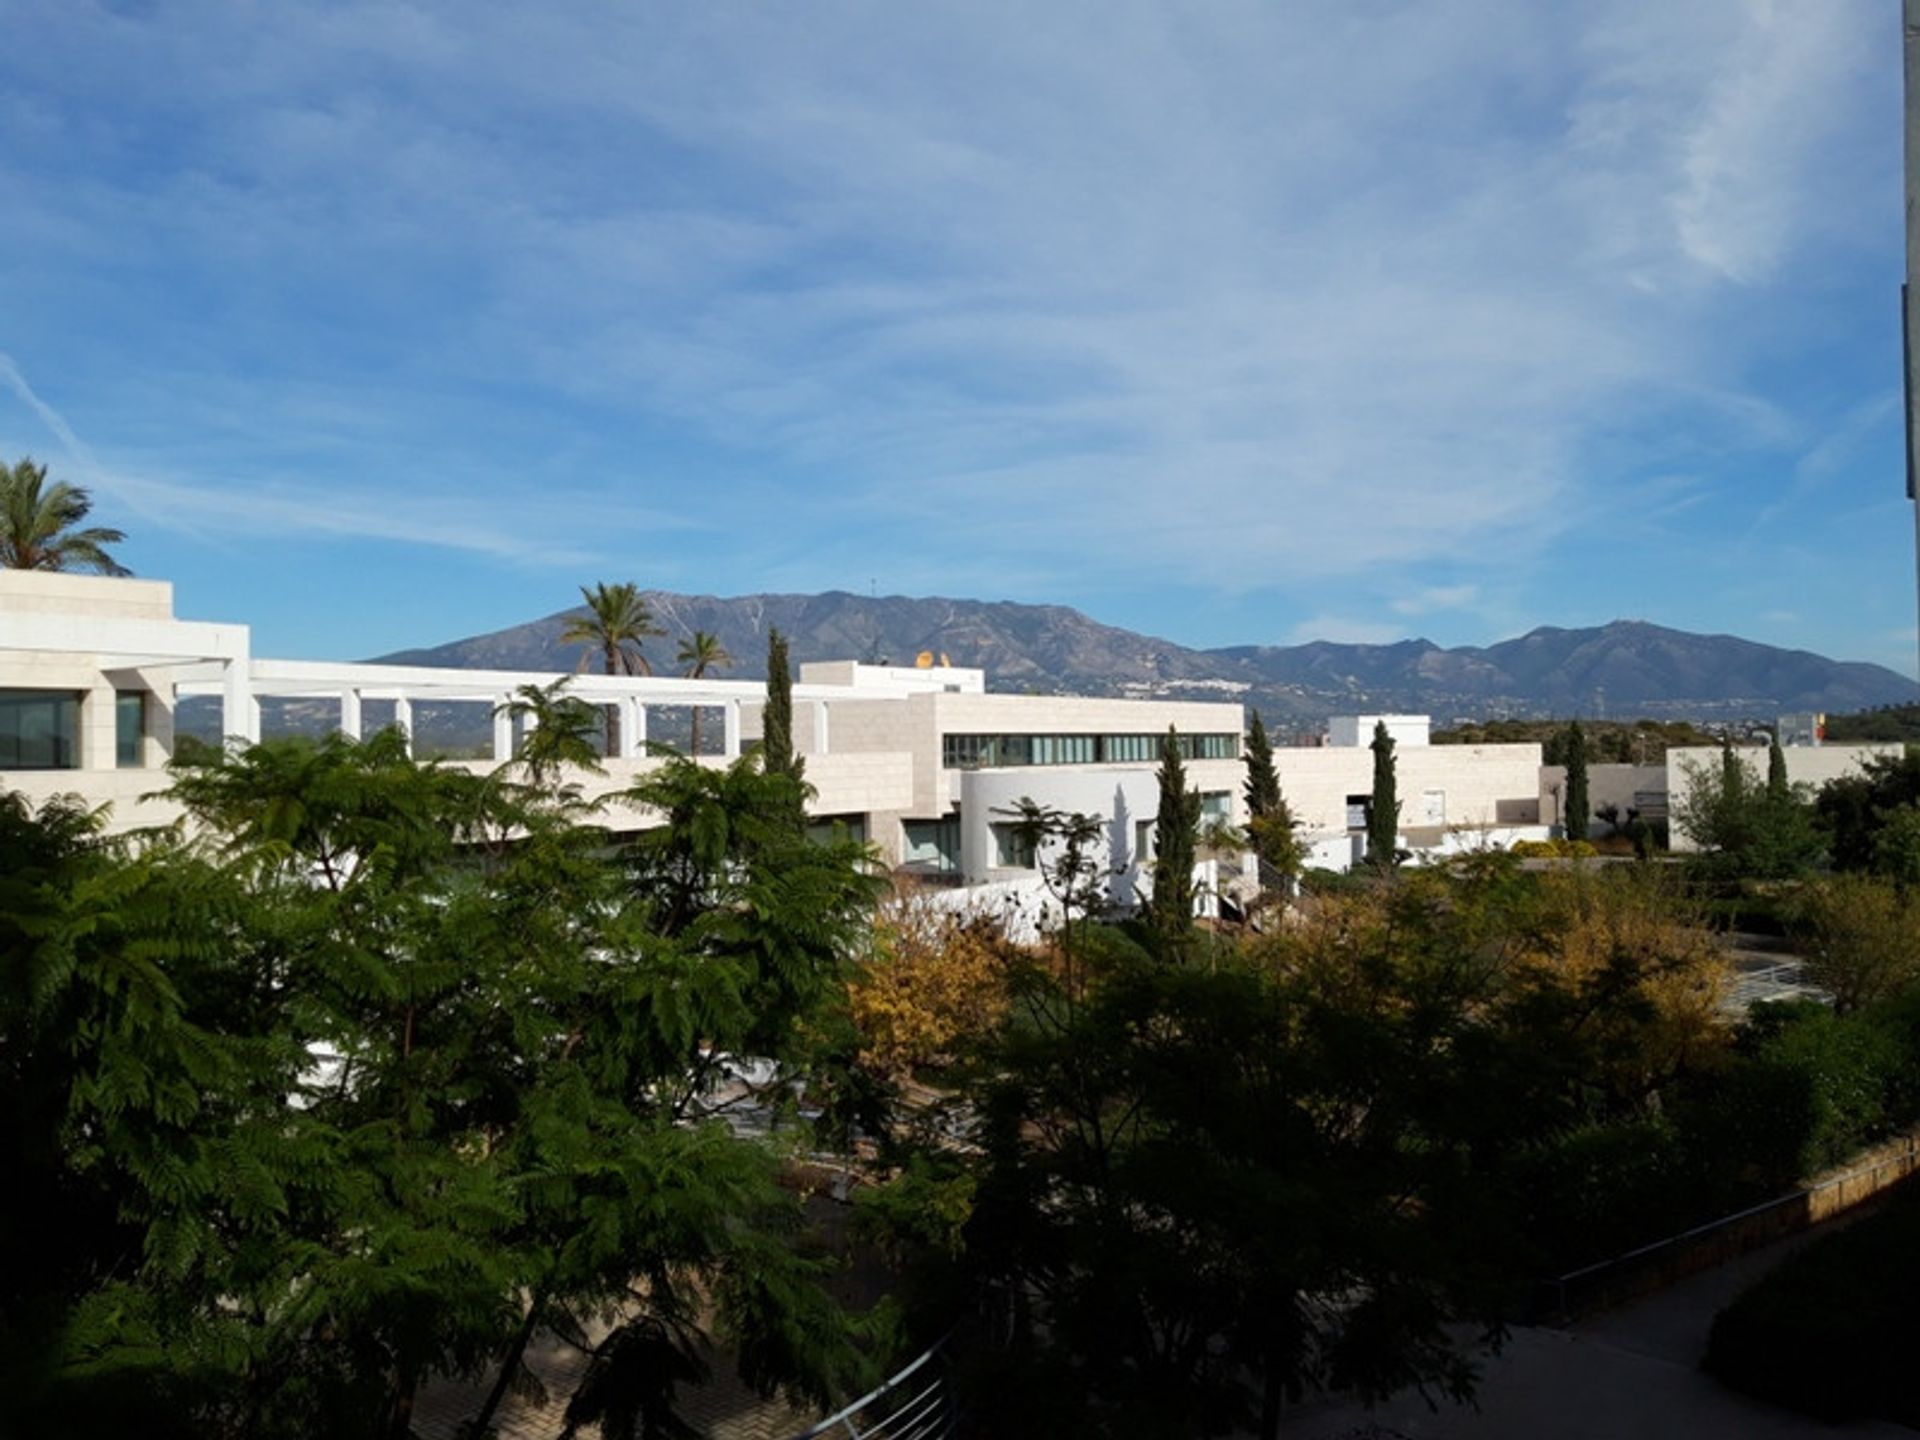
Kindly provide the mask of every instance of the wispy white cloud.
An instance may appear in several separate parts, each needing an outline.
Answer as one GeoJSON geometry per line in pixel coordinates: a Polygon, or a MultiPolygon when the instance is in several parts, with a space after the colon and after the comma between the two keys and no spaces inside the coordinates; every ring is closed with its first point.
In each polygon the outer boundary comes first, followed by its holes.
{"type": "Polygon", "coordinates": [[[577,566],[607,561],[605,547],[555,534],[556,521],[568,514],[609,516],[628,526],[646,522],[665,529],[691,528],[694,523],[680,516],[642,513],[635,507],[602,501],[570,508],[549,493],[518,500],[494,495],[477,504],[472,497],[415,491],[397,485],[383,490],[331,491],[323,496],[304,485],[277,484],[257,478],[233,484],[199,483],[104,464],[63,415],[37,393],[12,357],[0,352],[0,384],[22,402],[60,446],[69,472],[105,497],[122,504],[154,525],[207,537],[266,536],[392,541],[473,552],[526,565],[577,566]]]}
{"type": "Polygon", "coordinates": [[[1424,615],[1440,610],[1456,610],[1471,606],[1479,599],[1480,587],[1474,583],[1445,586],[1428,586],[1414,594],[1399,597],[1392,604],[1396,613],[1412,616],[1424,615]]]}
{"type": "MultiPolygon", "coordinates": [[[[836,0],[795,8],[292,5],[245,27],[216,9],[152,20],[48,2],[28,10],[48,101],[20,118],[46,165],[0,157],[18,223],[104,272],[156,253],[187,273],[201,298],[160,341],[169,373],[230,376],[226,413],[203,417],[275,479],[124,491],[229,531],[370,533],[569,565],[607,550],[737,587],[771,575],[797,587],[925,575],[947,590],[1031,584],[1056,594],[1107,582],[1367,588],[1327,608],[1413,615],[1473,606],[1459,566],[1513,575],[1644,492],[1666,508],[1619,521],[1653,527],[1717,503],[1711,485],[1653,494],[1698,458],[1805,445],[1804,418],[1755,380],[1755,298],[1865,202],[1850,160],[1882,16],[1831,0],[1615,0],[1537,8],[1474,0],[1357,6],[923,5],[888,14],[836,0]],[[713,539],[671,530],[674,511],[712,519],[713,539]]],[[[151,474],[191,473],[143,437],[110,448],[158,457],[151,474]]]]}
{"type": "Polygon", "coordinates": [[[1385,644],[1408,638],[1404,628],[1388,623],[1338,615],[1318,614],[1297,622],[1289,632],[1288,643],[1299,644],[1320,641],[1354,644],[1385,644]]]}

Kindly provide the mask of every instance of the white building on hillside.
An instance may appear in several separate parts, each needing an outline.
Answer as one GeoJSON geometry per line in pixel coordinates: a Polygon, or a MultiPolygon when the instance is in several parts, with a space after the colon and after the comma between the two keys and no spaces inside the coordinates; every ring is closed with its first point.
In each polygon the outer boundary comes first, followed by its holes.
{"type": "MultiPolygon", "coordinates": [[[[1146,887],[1161,742],[1174,729],[1208,823],[1244,825],[1243,707],[1234,703],[990,694],[978,669],[885,667],[836,662],[804,665],[794,689],[795,745],[804,756],[816,820],[843,824],[896,868],[955,886],[1032,884],[1035,856],[1024,853],[1010,813],[1021,800],[1099,818],[1112,899],[1124,903],[1146,887]]],[[[412,736],[416,711],[469,707],[475,727],[491,729],[490,757],[449,762],[483,769],[510,760],[520,739],[505,716],[485,717],[523,685],[556,682],[559,674],[271,659],[254,656],[247,626],[176,620],[167,582],[0,570],[0,785],[38,800],[66,791],[111,808],[110,825],[121,830],[174,821],[180,812],[163,794],[181,697],[216,696],[224,736],[260,739],[263,701],[299,703],[308,718],[352,736],[390,722],[412,736]]],[[[1466,844],[1504,843],[1538,824],[1538,745],[1429,746],[1425,717],[1386,717],[1396,738],[1403,847],[1418,854],[1444,853],[1466,844]]],[[[761,681],[567,675],[573,695],[620,710],[619,749],[602,776],[581,776],[588,794],[617,794],[659,761],[645,753],[651,715],[699,708],[721,746],[701,763],[726,763],[759,737],[765,692],[761,681]]],[[[1343,869],[1355,855],[1371,788],[1373,716],[1335,721],[1329,746],[1276,750],[1281,784],[1321,863],[1343,869]]],[[[614,829],[643,829],[656,818],[617,801],[603,817],[614,829]]],[[[1218,869],[1205,878],[1214,889],[1228,888],[1218,869]]]]}

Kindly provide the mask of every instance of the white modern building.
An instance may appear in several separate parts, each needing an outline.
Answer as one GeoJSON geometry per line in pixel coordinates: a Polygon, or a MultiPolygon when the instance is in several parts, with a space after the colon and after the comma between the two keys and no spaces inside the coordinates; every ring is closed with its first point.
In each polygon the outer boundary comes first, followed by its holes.
{"type": "MultiPolygon", "coordinates": [[[[793,689],[796,748],[804,755],[816,821],[843,824],[896,868],[954,886],[1031,885],[1036,857],[1024,852],[1011,813],[1020,800],[1099,818],[1112,899],[1125,903],[1147,884],[1161,742],[1175,731],[1207,822],[1244,825],[1243,707],[1236,703],[991,694],[979,669],[805,664],[793,689]]],[[[67,791],[110,809],[109,824],[120,831],[174,821],[180,813],[164,793],[180,700],[205,695],[219,706],[218,733],[247,741],[261,738],[262,702],[298,704],[307,719],[355,736],[390,723],[412,736],[416,714],[470,706],[474,725],[491,727],[491,755],[450,762],[484,769],[510,760],[521,737],[497,707],[522,686],[560,681],[560,674],[288,660],[255,656],[248,627],[176,619],[171,585],[159,581],[0,571],[0,785],[36,800],[67,791]]],[[[1356,716],[1333,721],[1327,745],[1276,750],[1279,778],[1318,863],[1342,869],[1357,855],[1372,781],[1371,735],[1379,718],[1395,737],[1403,848],[1422,856],[1539,833],[1538,745],[1430,746],[1425,718],[1356,716]]],[[[615,795],[660,761],[645,752],[651,717],[697,708],[721,743],[702,763],[726,763],[759,737],[765,693],[761,681],[568,675],[572,695],[620,711],[619,750],[600,775],[579,777],[588,794],[615,795]]],[[[616,800],[603,817],[615,829],[645,828],[655,818],[616,800]]]]}

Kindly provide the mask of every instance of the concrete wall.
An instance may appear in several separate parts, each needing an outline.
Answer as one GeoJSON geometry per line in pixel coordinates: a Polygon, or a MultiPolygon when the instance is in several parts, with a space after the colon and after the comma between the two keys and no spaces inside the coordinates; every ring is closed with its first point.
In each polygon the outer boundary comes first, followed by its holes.
{"type": "Polygon", "coordinates": [[[13,614],[67,615],[98,619],[169,620],[173,618],[171,582],[34,571],[0,570],[0,610],[13,614]]]}
{"type": "MultiPolygon", "coordinates": [[[[1624,822],[1628,809],[1640,809],[1652,820],[1666,817],[1667,783],[1665,766],[1639,766],[1624,764],[1590,764],[1588,768],[1589,806],[1592,812],[1609,803],[1617,807],[1624,822]],[[1643,801],[1657,795],[1657,803],[1643,805],[1643,801]]],[[[1539,820],[1545,826],[1563,825],[1565,794],[1565,767],[1544,765],[1539,770],[1539,820]]],[[[1590,834],[1606,834],[1605,822],[1590,820],[1590,834]]]]}
{"type": "MultiPolygon", "coordinates": [[[[1539,823],[1539,744],[1447,745],[1408,748],[1394,752],[1401,827],[1436,824],[1448,827],[1482,827],[1539,823]],[[1431,817],[1427,807],[1428,791],[1434,791],[1440,814],[1431,817]]],[[[1365,748],[1317,747],[1275,749],[1274,756],[1282,791],[1302,828],[1311,833],[1347,830],[1347,796],[1371,793],[1373,757],[1365,748]]]]}

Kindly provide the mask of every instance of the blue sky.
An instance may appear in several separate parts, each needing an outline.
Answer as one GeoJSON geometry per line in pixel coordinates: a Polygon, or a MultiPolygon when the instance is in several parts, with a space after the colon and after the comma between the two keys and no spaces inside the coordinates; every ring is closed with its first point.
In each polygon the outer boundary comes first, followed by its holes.
{"type": "Polygon", "coordinates": [[[1901,482],[1897,289],[1901,273],[1898,10],[1891,0],[1294,0],[1277,3],[638,3],[0,3],[0,455],[31,453],[92,490],[137,571],[174,580],[181,614],[252,622],[258,653],[351,657],[488,630],[562,608],[593,579],[718,594],[836,588],[1053,602],[1193,645],[1426,636],[1446,645],[1627,616],[1914,668],[1914,530],[1901,482]]]}

